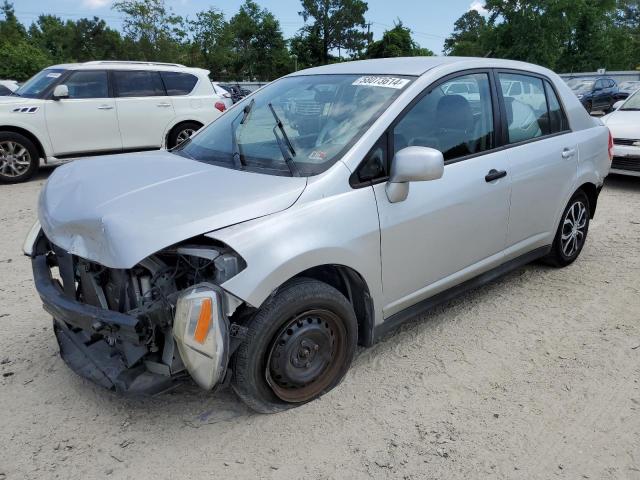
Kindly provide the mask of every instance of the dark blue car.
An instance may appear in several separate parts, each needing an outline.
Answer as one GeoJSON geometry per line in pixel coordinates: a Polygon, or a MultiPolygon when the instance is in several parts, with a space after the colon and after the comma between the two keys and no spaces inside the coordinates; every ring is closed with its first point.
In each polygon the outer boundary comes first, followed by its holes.
{"type": "Polygon", "coordinates": [[[574,82],[571,87],[576,95],[588,112],[597,111],[602,111],[607,112],[611,111],[614,103],[618,100],[619,90],[617,83],[611,78],[600,77],[598,78],[584,78],[574,82]]]}

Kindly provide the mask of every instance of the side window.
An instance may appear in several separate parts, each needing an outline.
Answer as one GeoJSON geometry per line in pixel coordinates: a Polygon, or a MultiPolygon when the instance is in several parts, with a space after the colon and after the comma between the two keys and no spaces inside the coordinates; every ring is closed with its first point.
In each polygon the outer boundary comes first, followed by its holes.
{"type": "Polygon", "coordinates": [[[160,73],[168,95],[173,96],[188,95],[193,89],[198,81],[197,77],[191,74],[178,72],[160,72],[160,73]]]}
{"type": "Polygon", "coordinates": [[[568,120],[553,89],[548,81],[545,81],[545,89],[548,102],[549,114],[549,134],[557,133],[569,130],[568,120]]]}
{"type": "Polygon", "coordinates": [[[506,120],[508,127],[508,142],[511,144],[539,137],[548,133],[548,115],[547,106],[543,83],[541,79],[520,74],[500,73],[499,77],[506,110],[506,120]],[[529,95],[517,97],[507,90],[507,86],[512,82],[519,82],[529,90],[529,95]]]}
{"type": "Polygon", "coordinates": [[[487,74],[481,73],[458,77],[434,88],[415,104],[412,108],[396,125],[393,132],[394,153],[408,146],[422,146],[434,148],[442,152],[446,161],[489,150],[494,147],[494,134],[493,114],[489,78],[487,74]],[[460,84],[466,84],[467,88],[460,93],[460,84]]]}
{"type": "Polygon", "coordinates": [[[75,71],[64,83],[68,88],[70,99],[109,98],[107,71],[75,71]]]}
{"type": "Polygon", "coordinates": [[[604,89],[604,82],[603,80],[599,80],[595,83],[594,90],[604,89]]]}
{"type": "Polygon", "coordinates": [[[158,72],[150,71],[115,71],[114,75],[116,91],[119,97],[137,97],[160,96],[166,95],[162,81],[158,72]]]}
{"type": "Polygon", "coordinates": [[[615,82],[613,80],[609,80],[609,87],[612,88],[616,86],[615,82]]]}
{"type": "Polygon", "coordinates": [[[387,134],[384,134],[375,144],[359,167],[354,176],[356,183],[360,184],[388,176],[387,169],[387,134]]]}

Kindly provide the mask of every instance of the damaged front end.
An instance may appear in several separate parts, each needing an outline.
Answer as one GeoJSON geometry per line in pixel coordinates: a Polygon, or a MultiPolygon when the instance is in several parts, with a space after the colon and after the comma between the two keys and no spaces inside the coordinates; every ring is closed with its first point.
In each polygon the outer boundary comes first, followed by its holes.
{"type": "Polygon", "coordinates": [[[200,238],[169,247],[143,260],[130,269],[109,268],[71,254],[52,244],[40,230],[27,253],[31,256],[36,287],[45,308],[54,318],[54,327],[62,358],[77,373],[107,388],[130,394],[156,394],[170,389],[189,376],[202,387],[208,390],[225,381],[229,357],[241,342],[244,328],[233,322],[241,313],[242,301],[230,295],[219,286],[245,268],[244,260],[229,247],[205,238],[200,238]]]}

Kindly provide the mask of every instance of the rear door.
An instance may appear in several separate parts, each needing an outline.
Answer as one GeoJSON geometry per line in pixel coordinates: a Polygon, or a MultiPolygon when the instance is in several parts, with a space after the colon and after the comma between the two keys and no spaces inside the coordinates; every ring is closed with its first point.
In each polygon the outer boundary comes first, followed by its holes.
{"type": "Polygon", "coordinates": [[[45,102],[45,117],[54,155],[58,156],[107,151],[118,151],[122,148],[122,144],[115,105],[115,101],[110,92],[107,70],[78,70],[71,73],[62,83],[68,87],[69,97],[56,100],[50,99],[45,102]]]}
{"type": "Polygon", "coordinates": [[[112,72],[116,99],[116,104],[118,121],[122,137],[122,145],[125,150],[131,150],[151,148],[160,148],[163,143],[165,133],[175,116],[173,104],[170,97],[166,96],[166,91],[159,72],[146,70],[124,70],[112,72]]]}
{"type": "Polygon", "coordinates": [[[507,147],[509,168],[512,184],[511,204],[507,242],[507,256],[512,257],[535,248],[550,245],[557,227],[557,220],[570,194],[575,187],[578,157],[577,141],[569,126],[557,94],[551,83],[543,77],[525,73],[502,71],[497,73],[499,79],[501,107],[505,113],[503,140],[507,147]],[[520,81],[532,90],[531,97],[513,98],[503,86],[514,81],[520,81]]]}

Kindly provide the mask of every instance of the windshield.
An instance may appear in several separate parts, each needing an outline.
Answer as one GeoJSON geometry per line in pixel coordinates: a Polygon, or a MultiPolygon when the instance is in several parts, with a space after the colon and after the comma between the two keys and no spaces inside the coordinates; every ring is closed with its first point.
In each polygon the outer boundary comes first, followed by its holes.
{"type": "Polygon", "coordinates": [[[633,110],[637,111],[640,110],[640,91],[637,91],[636,93],[630,96],[620,109],[620,110],[624,110],[629,111],[633,110]]]}
{"type": "Polygon", "coordinates": [[[177,154],[196,160],[232,168],[253,170],[279,175],[295,175],[310,176],[323,172],[336,162],[410,83],[411,79],[403,77],[347,75],[312,75],[304,76],[286,77],[270,84],[239,103],[191,139],[172,151],[177,154]]]}
{"type": "Polygon", "coordinates": [[[588,93],[592,91],[595,83],[595,81],[583,81],[571,87],[575,93],[588,93]]]}
{"type": "Polygon", "coordinates": [[[19,88],[15,93],[16,94],[23,97],[34,98],[38,98],[54,83],[55,83],[60,76],[66,70],[62,69],[46,69],[41,71],[32,77],[19,88]]]}

